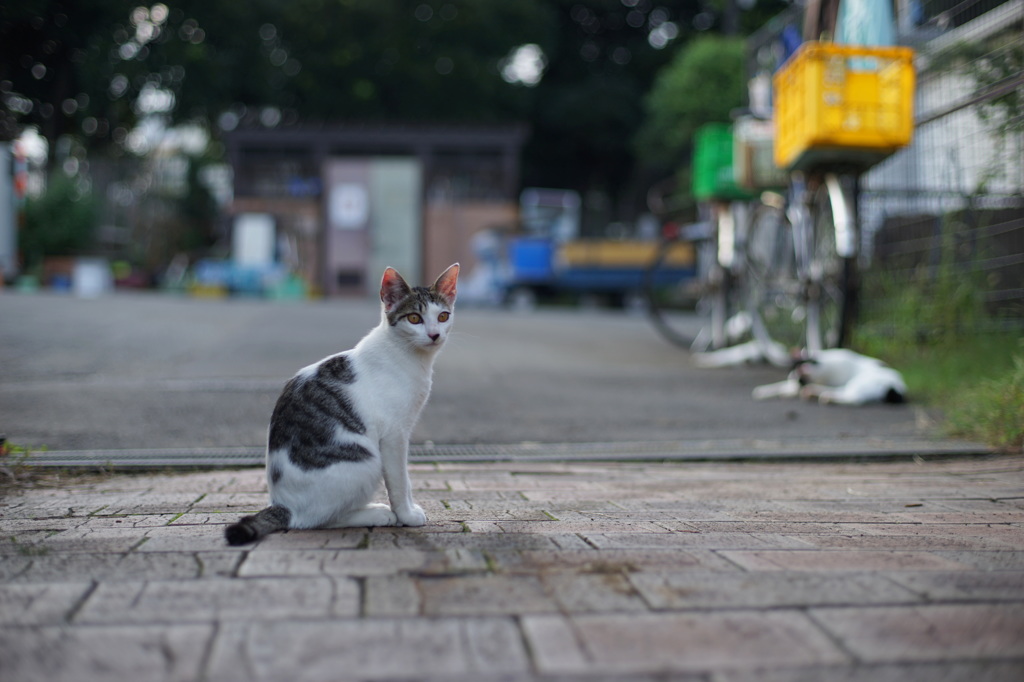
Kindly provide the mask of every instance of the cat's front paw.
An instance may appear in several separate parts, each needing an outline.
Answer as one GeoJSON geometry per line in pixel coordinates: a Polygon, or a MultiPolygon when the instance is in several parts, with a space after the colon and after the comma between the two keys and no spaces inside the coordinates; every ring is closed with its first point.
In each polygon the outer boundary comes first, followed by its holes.
{"type": "Polygon", "coordinates": [[[399,525],[416,527],[425,525],[427,521],[426,515],[422,508],[417,504],[413,504],[407,508],[394,510],[397,516],[399,525]]]}

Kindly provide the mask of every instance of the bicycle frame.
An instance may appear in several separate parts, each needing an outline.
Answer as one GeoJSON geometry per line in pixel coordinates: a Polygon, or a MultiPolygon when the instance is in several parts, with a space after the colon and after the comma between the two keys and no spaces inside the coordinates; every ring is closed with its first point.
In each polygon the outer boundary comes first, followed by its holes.
{"type": "MultiPolygon", "coordinates": [[[[783,211],[788,222],[792,263],[791,295],[783,293],[786,289],[775,288],[769,306],[773,308],[772,319],[779,320],[779,312],[785,310],[786,304],[779,305],[780,301],[789,301],[789,317],[803,326],[802,345],[811,355],[841,342],[849,318],[848,295],[852,286],[849,273],[858,250],[858,232],[856,222],[855,192],[837,173],[793,171],[790,176],[789,190],[785,199],[773,193],[762,198],[762,203],[783,211]]],[[[784,361],[768,334],[758,309],[756,317],[758,325],[757,336],[763,341],[764,353],[775,365],[784,361]]],[[[761,262],[767,256],[760,254],[761,262]]]]}

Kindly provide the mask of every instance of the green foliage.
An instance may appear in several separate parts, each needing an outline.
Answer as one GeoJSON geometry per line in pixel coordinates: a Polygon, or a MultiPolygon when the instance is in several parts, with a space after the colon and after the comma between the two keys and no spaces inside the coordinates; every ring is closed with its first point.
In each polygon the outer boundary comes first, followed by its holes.
{"type": "Polygon", "coordinates": [[[97,220],[96,201],[92,195],[83,191],[75,181],[61,172],[56,172],[50,178],[45,194],[27,200],[25,206],[25,227],[19,234],[19,241],[26,266],[30,269],[39,265],[44,257],[81,254],[92,246],[97,220]]]}
{"type": "Polygon", "coordinates": [[[864,273],[862,317],[854,336],[853,345],[858,351],[884,360],[903,374],[912,400],[941,410],[946,418],[945,427],[951,435],[974,439],[1001,449],[1021,449],[1024,424],[1024,362],[1020,332],[1004,331],[986,312],[983,295],[984,282],[961,251],[955,231],[947,224],[938,264],[894,272],[883,265],[864,273]]]}
{"type": "Polygon", "coordinates": [[[995,378],[985,380],[963,394],[948,412],[950,431],[955,435],[982,440],[1002,450],[1019,451],[1024,447],[1024,354],[1018,354],[1013,359],[1013,367],[995,378]]]}
{"type": "Polygon", "coordinates": [[[694,40],[678,53],[672,63],[659,73],[652,88],[645,101],[647,118],[636,139],[637,152],[641,159],[650,164],[672,169],[683,161],[696,131],[701,125],[711,122],[729,122],[731,110],[742,105],[746,97],[746,80],[744,64],[744,41],[740,38],[730,38],[708,35],[694,40]]]}
{"type": "Polygon", "coordinates": [[[865,274],[863,285],[867,306],[861,328],[874,329],[887,335],[897,347],[954,344],[976,333],[987,321],[983,292],[984,286],[982,275],[974,268],[970,246],[959,234],[961,225],[956,225],[954,216],[947,216],[942,228],[942,240],[937,263],[894,260],[877,266],[865,274]],[[907,269],[893,271],[894,267],[907,269]]]}

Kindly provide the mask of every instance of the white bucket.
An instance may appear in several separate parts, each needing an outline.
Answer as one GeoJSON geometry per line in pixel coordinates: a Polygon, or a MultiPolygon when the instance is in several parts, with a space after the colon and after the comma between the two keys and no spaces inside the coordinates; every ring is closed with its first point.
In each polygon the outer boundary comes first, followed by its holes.
{"type": "Polygon", "coordinates": [[[76,260],[72,275],[72,289],[75,296],[82,298],[95,298],[110,292],[113,287],[112,275],[108,262],[101,258],[81,258],[76,260]]]}

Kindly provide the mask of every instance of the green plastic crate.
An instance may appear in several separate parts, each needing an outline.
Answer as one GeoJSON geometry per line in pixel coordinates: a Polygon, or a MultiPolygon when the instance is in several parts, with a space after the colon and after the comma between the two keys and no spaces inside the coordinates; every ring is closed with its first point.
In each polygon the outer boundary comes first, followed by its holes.
{"type": "Polygon", "coordinates": [[[710,123],[699,128],[695,136],[695,145],[693,165],[693,194],[699,200],[744,200],[753,197],[752,193],[741,186],[735,178],[733,166],[733,139],[730,125],[723,123],[710,123]]]}

